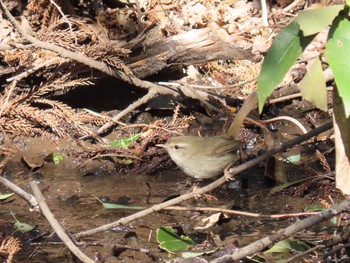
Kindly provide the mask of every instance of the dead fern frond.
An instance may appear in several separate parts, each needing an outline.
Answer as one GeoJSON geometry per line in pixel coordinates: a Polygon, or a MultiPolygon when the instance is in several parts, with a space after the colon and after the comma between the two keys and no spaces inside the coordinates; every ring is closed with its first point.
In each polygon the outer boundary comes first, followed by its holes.
{"type": "Polygon", "coordinates": [[[86,124],[92,124],[97,126],[101,126],[110,121],[109,120],[108,118],[105,118],[88,114],[81,112],[77,114],[77,118],[78,117],[80,122],[86,124]]]}
{"type": "Polygon", "coordinates": [[[26,104],[20,104],[10,110],[5,112],[3,116],[0,120],[0,125],[4,131],[10,132],[15,134],[19,134],[31,136],[44,136],[52,138],[52,133],[62,138],[70,134],[85,135],[91,133],[83,125],[80,121],[79,117],[75,112],[75,111],[63,103],[46,99],[38,99],[32,103],[37,103],[36,107],[26,104]],[[39,105],[47,105],[45,109],[44,108],[40,109],[39,105]]]}
{"type": "MultiPolygon", "coordinates": [[[[38,99],[33,102],[49,105],[53,108],[50,111],[46,110],[50,114],[53,119],[57,119],[60,122],[64,122],[58,124],[65,126],[67,130],[76,130],[78,134],[79,133],[80,133],[84,135],[91,133],[84,126],[82,122],[80,120],[80,116],[70,107],[65,104],[60,102],[47,99],[38,99]]],[[[52,125],[48,125],[54,130],[60,131],[55,125],[51,126],[52,125]]],[[[52,124],[54,124],[53,121],[52,124]]],[[[59,136],[62,137],[64,136],[59,136]]]]}
{"type": "Polygon", "coordinates": [[[183,130],[188,128],[190,124],[195,118],[196,117],[192,116],[179,117],[180,108],[179,106],[175,106],[177,107],[175,108],[172,120],[167,124],[165,126],[166,129],[173,130],[177,131],[182,132],[183,130]]]}
{"type": "Polygon", "coordinates": [[[36,119],[36,113],[37,109],[26,104],[21,104],[23,105],[16,105],[16,107],[13,107],[9,113],[5,116],[7,117],[11,117],[35,121],[36,119]]]}
{"type": "Polygon", "coordinates": [[[49,0],[30,0],[27,6],[28,14],[27,18],[31,25],[34,30],[41,29],[49,26],[49,25],[60,17],[60,14],[58,10],[53,6],[49,0]]]}
{"type": "MultiPolygon", "coordinates": [[[[16,106],[26,102],[30,98],[31,94],[29,91],[23,91],[23,92],[17,95],[9,101],[7,108],[6,107],[4,111],[6,114],[6,110],[11,110],[11,109],[16,107],[16,106]]],[[[0,105],[3,105],[3,103],[1,100],[0,105]]]]}
{"type": "Polygon", "coordinates": [[[332,172],[331,171],[331,169],[329,164],[324,155],[318,150],[316,150],[316,155],[322,165],[323,169],[328,173],[332,172]]]}
{"type": "Polygon", "coordinates": [[[65,104],[61,102],[47,99],[41,98],[43,99],[38,99],[34,100],[35,103],[39,103],[51,106],[53,108],[59,109],[65,116],[71,116],[75,115],[75,111],[72,108],[65,104]]]}
{"type": "Polygon", "coordinates": [[[30,98],[33,100],[38,99],[38,98],[57,93],[65,93],[75,88],[82,86],[86,86],[93,85],[91,78],[87,78],[71,79],[71,74],[69,73],[58,78],[45,82],[38,86],[34,88],[30,98]]]}
{"type": "Polygon", "coordinates": [[[4,52],[4,61],[8,64],[13,67],[15,67],[19,66],[24,67],[24,66],[29,67],[34,63],[35,59],[34,55],[35,53],[35,49],[33,48],[29,48],[31,49],[14,49],[8,50],[4,52]]]}
{"type": "Polygon", "coordinates": [[[14,119],[2,117],[1,119],[0,117],[0,126],[2,131],[13,134],[18,135],[37,136],[41,133],[36,132],[36,128],[35,130],[32,129],[32,125],[31,125],[26,121],[22,119],[14,119]]]}
{"type": "MultiPolygon", "coordinates": [[[[63,103],[47,99],[52,95],[61,95],[75,88],[93,84],[90,76],[90,69],[81,63],[75,63],[68,59],[61,60],[46,64],[50,59],[58,57],[56,53],[43,49],[32,48],[26,49],[6,51],[4,57],[6,62],[18,68],[15,77],[16,85],[8,85],[0,98],[0,126],[3,130],[17,135],[36,136],[54,136],[64,137],[68,135],[75,135],[82,136],[92,133],[87,127],[86,123],[101,125],[107,122],[102,118],[79,113],[63,103]]],[[[26,17],[36,37],[49,43],[54,43],[70,50],[83,53],[95,60],[103,62],[128,74],[132,74],[131,70],[123,63],[122,59],[128,56],[130,51],[110,44],[105,28],[89,19],[67,17],[52,0],[29,0],[26,17]]]]}
{"type": "Polygon", "coordinates": [[[64,23],[60,20],[53,24],[49,27],[42,30],[41,31],[38,35],[38,39],[49,43],[53,43],[66,49],[72,51],[77,51],[78,47],[77,43],[82,43],[89,40],[89,36],[88,32],[85,32],[80,30],[76,31],[74,29],[74,36],[71,32],[69,28],[66,28],[62,29],[62,27],[60,23],[64,23]]]}
{"type": "Polygon", "coordinates": [[[82,52],[85,54],[89,57],[94,59],[98,61],[101,61],[113,67],[121,70],[128,74],[132,75],[132,71],[126,66],[122,60],[122,58],[123,58],[127,57],[130,52],[130,50],[121,48],[117,48],[110,45],[108,45],[101,43],[94,43],[96,44],[87,45],[83,47],[82,52]]]}
{"type": "Polygon", "coordinates": [[[20,241],[18,238],[10,237],[5,239],[4,239],[0,247],[0,253],[7,256],[7,260],[6,263],[10,263],[13,262],[13,258],[16,253],[21,250],[22,246],[20,241]]]}
{"type": "Polygon", "coordinates": [[[83,159],[92,159],[100,157],[100,158],[107,157],[113,157],[111,156],[127,159],[135,159],[135,156],[130,149],[118,148],[110,146],[99,146],[101,147],[96,147],[88,149],[80,150],[72,150],[71,153],[73,155],[83,159]]]}
{"type": "Polygon", "coordinates": [[[44,128],[46,130],[50,130],[61,138],[65,137],[67,133],[66,132],[64,126],[64,120],[60,118],[58,118],[56,111],[52,109],[48,109],[46,110],[38,110],[35,112],[37,124],[44,128]]]}
{"type": "MultiPolygon", "coordinates": [[[[130,50],[111,45],[108,39],[109,39],[105,31],[100,27],[102,26],[82,18],[62,18],[52,22],[49,26],[44,28],[39,32],[37,37],[41,40],[49,43],[53,43],[66,49],[71,51],[75,51],[85,53],[87,56],[103,62],[102,58],[108,58],[107,60],[113,61],[117,58],[127,57],[130,52],[130,50]],[[70,27],[66,24],[68,19],[69,21],[70,27]]],[[[117,65],[119,65],[121,61],[116,61],[119,63],[113,62],[117,65]]]]}
{"type": "Polygon", "coordinates": [[[91,85],[92,83],[90,78],[81,78],[73,79],[72,74],[59,75],[51,74],[51,78],[38,85],[31,89],[28,87],[24,88],[15,81],[6,87],[0,100],[0,113],[1,111],[0,125],[4,131],[18,135],[35,136],[44,136],[52,138],[53,134],[62,138],[71,135],[83,136],[91,133],[81,120],[81,116],[74,110],[70,107],[62,102],[50,100],[45,98],[49,95],[63,93],[76,87],[82,86],[91,85]]]}
{"type": "Polygon", "coordinates": [[[14,128],[17,132],[32,136],[43,136],[49,130],[58,136],[62,138],[67,134],[63,127],[63,120],[55,115],[51,114],[49,110],[41,110],[37,108],[26,105],[21,105],[10,113],[15,114],[10,117],[14,118],[14,125],[8,126],[10,125],[6,124],[7,127],[14,128]]]}

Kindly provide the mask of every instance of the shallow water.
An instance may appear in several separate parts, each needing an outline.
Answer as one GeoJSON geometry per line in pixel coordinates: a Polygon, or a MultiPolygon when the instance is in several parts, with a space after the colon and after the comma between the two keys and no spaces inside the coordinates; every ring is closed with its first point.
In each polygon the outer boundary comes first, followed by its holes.
{"type": "MultiPolygon", "coordinates": [[[[117,173],[109,161],[92,161],[83,168],[77,169],[83,161],[71,156],[69,149],[74,146],[69,141],[56,146],[46,143],[41,139],[26,141],[21,152],[16,154],[6,169],[5,177],[30,193],[29,181],[35,180],[39,185],[53,214],[68,232],[73,234],[109,223],[134,213],[134,210],[120,210],[104,209],[95,197],[107,198],[111,201],[132,206],[142,206],[147,207],[160,203],[169,197],[190,191],[193,185],[203,186],[209,182],[193,182],[179,170],[175,168],[153,176],[135,174],[130,171],[117,173]],[[61,152],[65,159],[61,164],[45,163],[36,173],[30,173],[20,160],[23,155],[37,163],[53,151],[61,152]]],[[[274,220],[258,219],[240,216],[231,216],[231,220],[224,220],[221,224],[204,231],[195,230],[201,218],[211,215],[212,213],[195,212],[191,211],[162,211],[147,216],[115,229],[84,238],[80,241],[95,242],[93,246],[87,246],[83,251],[88,255],[98,261],[117,262],[121,260],[128,262],[152,262],[144,253],[126,251],[120,254],[112,251],[116,244],[129,244],[129,235],[135,233],[133,246],[148,249],[158,257],[164,260],[168,258],[167,253],[159,249],[155,237],[156,229],[163,226],[170,226],[181,228],[184,233],[199,242],[203,242],[210,231],[216,246],[224,248],[232,248],[233,243],[240,246],[248,244],[294,222],[296,219],[274,220]]],[[[276,197],[270,194],[264,180],[262,168],[256,168],[239,176],[239,181],[244,181],[245,189],[240,188],[232,189],[228,187],[229,183],[211,193],[219,199],[214,201],[196,200],[190,200],[180,205],[187,205],[231,208],[246,211],[267,214],[294,212],[300,212],[310,205],[305,199],[280,195],[276,197]]],[[[20,262],[73,262],[72,256],[63,245],[46,244],[50,241],[60,241],[56,238],[48,238],[34,239],[46,232],[51,233],[51,228],[45,219],[38,213],[28,211],[29,205],[16,195],[13,202],[7,202],[2,205],[0,219],[5,221],[14,222],[11,212],[21,222],[37,227],[36,231],[21,235],[23,250],[15,257],[20,262]]],[[[0,192],[4,193],[9,191],[1,187],[0,192]]]]}

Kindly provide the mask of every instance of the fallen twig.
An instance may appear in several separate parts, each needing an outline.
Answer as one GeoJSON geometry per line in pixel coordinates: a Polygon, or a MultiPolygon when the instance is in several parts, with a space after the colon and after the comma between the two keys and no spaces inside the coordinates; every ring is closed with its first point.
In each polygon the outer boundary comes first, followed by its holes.
{"type": "MultiPolygon", "coordinates": [[[[297,98],[302,97],[302,93],[300,92],[298,93],[292,94],[277,98],[271,99],[269,99],[268,103],[271,104],[273,104],[289,100],[297,98]]],[[[328,86],[327,91],[332,91],[333,89],[333,87],[329,87],[328,86]]]]}
{"type": "Polygon", "coordinates": [[[8,106],[10,98],[18,82],[17,80],[14,80],[5,91],[5,93],[3,97],[5,97],[5,99],[2,98],[2,101],[1,106],[2,104],[0,111],[0,116],[1,118],[2,114],[7,106],[8,106]]]}
{"type": "Polygon", "coordinates": [[[187,211],[198,211],[215,212],[219,212],[229,214],[239,215],[258,218],[271,219],[277,219],[294,217],[309,216],[318,214],[318,212],[305,212],[297,213],[281,214],[265,215],[267,214],[254,213],[236,210],[227,209],[211,207],[187,207],[173,206],[169,206],[171,207],[164,208],[164,210],[168,210],[187,211]]]}
{"type": "Polygon", "coordinates": [[[213,90],[226,89],[230,89],[242,87],[245,85],[257,80],[257,77],[255,78],[235,84],[218,86],[208,85],[192,84],[188,83],[170,82],[158,82],[159,85],[166,86],[173,86],[175,87],[186,86],[197,89],[213,90]]]}
{"type": "MultiPolygon", "coordinates": [[[[297,259],[309,254],[319,249],[324,248],[326,247],[323,245],[316,245],[316,246],[304,251],[297,254],[287,259],[286,259],[285,263],[296,262],[297,259]]],[[[319,260],[318,258],[317,260],[319,260]]]]}
{"type": "Polygon", "coordinates": [[[287,121],[291,122],[297,126],[304,134],[308,132],[307,131],[305,127],[296,119],[289,116],[280,116],[266,120],[259,121],[260,123],[265,124],[266,124],[278,121],[287,121]]]}
{"type": "Polygon", "coordinates": [[[30,184],[31,187],[34,195],[38,202],[41,211],[50,224],[51,226],[58,236],[71,252],[80,260],[85,263],[94,263],[95,261],[91,259],[87,256],[81,251],[79,249],[73,242],[65,231],[51,212],[36,182],[32,181],[30,184]]]}
{"type": "Polygon", "coordinates": [[[65,60],[59,57],[54,57],[50,59],[45,61],[34,67],[23,72],[18,75],[14,76],[5,80],[8,82],[10,82],[14,80],[19,81],[22,79],[27,77],[34,72],[44,67],[47,67],[51,65],[57,63],[62,62],[65,60]]]}
{"type": "Polygon", "coordinates": [[[32,195],[28,193],[21,188],[14,184],[13,183],[2,176],[0,176],[0,183],[1,183],[7,188],[14,192],[28,202],[34,209],[34,210],[38,210],[38,204],[36,198],[32,195]]]}
{"type": "Polygon", "coordinates": [[[155,89],[150,89],[147,94],[140,98],[138,100],[131,104],[126,108],[122,111],[112,118],[112,122],[108,122],[98,129],[97,134],[101,134],[103,133],[114,125],[116,121],[118,121],[124,116],[130,112],[132,112],[137,108],[142,105],[146,103],[155,97],[157,97],[156,96],[158,92],[155,92],[155,89]]]}
{"type": "Polygon", "coordinates": [[[68,24],[70,33],[71,33],[75,41],[75,44],[79,43],[78,42],[76,35],[73,30],[72,24],[67,17],[63,12],[61,7],[54,1],[52,0],[50,0],[50,3],[55,6],[58,11],[61,15],[65,22],[68,24]]]}

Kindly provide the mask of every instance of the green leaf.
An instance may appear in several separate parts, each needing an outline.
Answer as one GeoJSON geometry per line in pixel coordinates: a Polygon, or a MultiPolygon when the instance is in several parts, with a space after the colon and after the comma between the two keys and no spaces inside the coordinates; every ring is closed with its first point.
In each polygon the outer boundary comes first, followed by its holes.
{"type": "Polygon", "coordinates": [[[345,116],[348,117],[350,113],[350,90],[348,86],[350,82],[350,65],[349,61],[350,47],[350,23],[347,18],[343,17],[339,17],[333,23],[330,30],[328,43],[326,45],[326,55],[328,59],[329,64],[334,74],[336,85],[344,104],[345,116]]]}
{"type": "Polygon", "coordinates": [[[270,190],[270,193],[273,194],[277,192],[282,190],[291,186],[299,183],[310,179],[311,178],[304,178],[302,179],[296,180],[292,182],[285,183],[281,185],[275,187],[270,190]]]}
{"type": "Polygon", "coordinates": [[[311,248],[308,245],[301,241],[297,240],[292,240],[286,239],[277,243],[272,247],[268,250],[263,253],[267,253],[265,254],[274,253],[287,253],[291,251],[289,250],[299,251],[297,252],[302,252],[307,250],[311,248]]]}
{"type": "Polygon", "coordinates": [[[214,249],[209,251],[199,252],[185,252],[181,254],[183,258],[188,258],[197,257],[205,255],[209,255],[212,254],[216,252],[221,248],[218,247],[214,249]]]}
{"type": "Polygon", "coordinates": [[[299,154],[295,154],[297,155],[293,155],[286,158],[285,161],[289,163],[297,165],[300,164],[301,159],[301,155],[299,154]]]}
{"type": "Polygon", "coordinates": [[[348,195],[350,194],[350,176],[349,172],[350,168],[350,161],[349,163],[350,155],[350,118],[346,117],[345,110],[344,99],[340,95],[336,85],[333,90],[333,111],[335,131],[334,135],[335,139],[335,148],[336,162],[335,166],[336,174],[335,176],[336,186],[343,194],[348,195]]]}
{"type": "Polygon", "coordinates": [[[139,210],[143,210],[147,208],[140,206],[130,206],[117,204],[111,203],[107,203],[103,202],[102,204],[104,208],[109,209],[122,209],[139,210]]]}
{"type": "Polygon", "coordinates": [[[64,161],[64,158],[61,154],[55,153],[52,154],[52,159],[54,164],[58,164],[64,161]]]}
{"type": "Polygon", "coordinates": [[[306,212],[318,212],[322,211],[326,209],[324,206],[317,204],[316,204],[309,206],[306,210],[306,212]]]}
{"type": "Polygon", "coordinates": [[[158,228],[156,232],[156,239],[159,244],[160,248],[165,250],[170,253],[173,253],[178,251],[182,251],[188,249],[191,245],[195,245],[196,244],[191,238],[184,236],[178,237],[180,236],[176,235],[172,227],[165,226],[165,227],[158,228]]]}
{"type": "Polygon", "coordinates": [[[266,262],[268,261],[261,256],[259,255],[254,255],[252,256],[247,256],[247,258],[252,260],[252,262],[258,262],[256,263],[261,262],[266,262]]]}
{"type": "MultiPolygon", "coordinates": [[[[323,206],[319,204],[315,204],[310,206],[306,209],[306,212],[320,212],[327,209],[323,206]]],[[[332,217],[332,218],[328,220],[333,224],[337,225],[337,217],[332,217]]]]}
{"type": "Polygon", "coordinates": [[[338,220],[336,217],[332,217],[329,221],[334,225],[338,226],[339,225],[338,220]]]}
{"type": "Polygon", "coordinates": [[[281,30],[275,39],[267,54],[262,66],[262,69],[258,78],[258,94],[259,110],[261,113],[264,102],[266,99],[283,79],[290,68],[297,59],[302,53],[306,46],[311,42],[315,35],[304,37],[299,29],[298,24],[293,20],[288,26],[281,30]]]}
{"type": "Polygon", "coordinates": [[[22,233],[26,233],[31,231],[35,228],[29,225],[30,224],[23,223],[19,221],[16,221],[15,225],[14,223],[14,228],[22,232],[22,233]]]}
{"type": "Polygon", "coordinates": [[[311,9],[305,10],[299,12],[297,17],[295,20],[299,25],[300,29],[303,33],[304,36],[312,35],[320,32],[326,27],[332,23],[335,18],[344,7],[344,5],[335,5],[333,6],[328,6],[315,9],[311,9]]]}
{"type": "Polygon", "coordinates": [[[119,140],[114,141],[109,144],[110,146],[122,148],[127,149],[131,143],[137,141],[141,135],[141,133],[140,133],[138,134],[137,134],[123,138],[119,140]]]}
{"type": "Polygon", "coordinates": [[[11,193],[7,194],[2,194],[0,195],[0,199],[1,201],[6,199],[12,196],[13,194],[14,196],[14,193],[11,193]]]}
{"type": "Polygon", "coordinates": [[[131,159],[125,159],[121,160],[122,163],[126,165],[129,165],[133,163],[133,160],[131,159]]]}
{"type": "Polygon", "coordinates": [[[134,206],[122,205],[114,203],[110,203],[101,201],[100,199],[95,196],[94,196],[103,206],[106,209],[121,209],[138,210],[142,210],[146,209],[146,207],[138,206],[134,206]]]}
{"type": "Polygon", "coordinates": [[[303,98],[313,103],[315,106],[324,111],[327,111],[327,90],[325,80],[322,69],[321,62],[318,57],[311,65],[308,69],[306,74],[301,82],[300,81],[299,87],[301,91],[303,98]]]}

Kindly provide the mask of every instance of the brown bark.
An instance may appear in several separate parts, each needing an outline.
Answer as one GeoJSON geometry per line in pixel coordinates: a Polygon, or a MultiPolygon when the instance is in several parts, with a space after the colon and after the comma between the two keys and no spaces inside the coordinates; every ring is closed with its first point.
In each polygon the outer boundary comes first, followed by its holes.
{"type": "Polygon", "coordinates": [[[159,28],[155,27],[133,41],[123,47],[133,50],[129,58],[124,61],[133,71],[137,77],[142,78],[155,74],[161,70],[166,68],[184,66],[202,63],[214,60],[225,60],[230,59],[234,60],[249,59],[253,57],[249,47],[239,47],[238,42],[243,43],[239,38],[235,38],[227,34],[225,30],[216,25],[200,29],[195,29],[166,38],[162,36],[159,28]]]}

